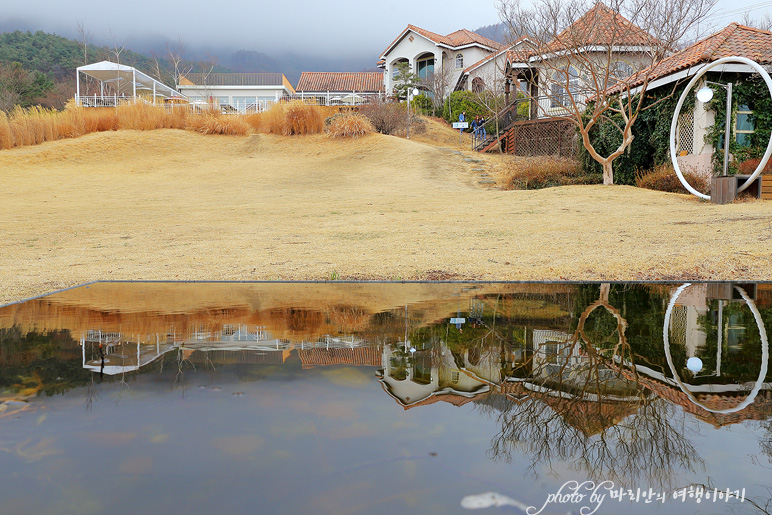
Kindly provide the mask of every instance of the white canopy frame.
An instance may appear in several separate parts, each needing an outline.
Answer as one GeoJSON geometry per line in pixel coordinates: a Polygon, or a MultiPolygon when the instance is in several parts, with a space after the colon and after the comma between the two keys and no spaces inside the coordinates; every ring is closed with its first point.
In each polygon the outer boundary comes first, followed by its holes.
{"type": "Polygon", "coordinates": [[[97,63],[81,66],[76,69],[76,104],[80,106],[89,107],[116,106],[120,103],[136,103],[138,98],[137,91],[151,91],[154,106],[159,98],[165,101],[169,99],[187,100],[187,98],[179,92],[142,72],[132,67],[109,61],[102,61],[97,63]],[[91,96],[81,96],[81,73],[100,81],[100,94],[91,96]],[[115,94],[105,96],[105,84],[111,84],[115,94]]]}

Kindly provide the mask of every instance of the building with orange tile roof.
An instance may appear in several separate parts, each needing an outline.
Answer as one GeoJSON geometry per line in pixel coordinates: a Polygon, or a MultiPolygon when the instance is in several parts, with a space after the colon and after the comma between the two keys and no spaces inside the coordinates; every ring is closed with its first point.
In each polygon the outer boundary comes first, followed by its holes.
{"type": "MultiPolygon", "coordinates": [[[[625,84],[634,92],[646,83],[648,92],[681,81],[687,81],[698,72],[701,67],[720,58],[737,56],[745,57],[763,65],[772,64],[772,32],[744,26],[733,22],[723,29],[673,54],[656,64],[641,70],[630,77],[625,84]]],[[[678,130],[677,143],[678,159],[680,167],[693,173],[712,174],[712,160],[714,149],[710,142],[706,142],[706,137],[710,128],[715,122],[715,114],[705,108],[704,104],[698,102],[691,112],[682,113],[682,119],[678,130]]],[[[756,72],[750,67],[741,63],[729,64],[714,69],[719,74],[736,73],[748,75],[756,72]]],[[[770,94],[761,82],[759,94],[766,96],[770,94]]],[[[744,114],[747,119],[752,110],[745,110],[744,114]]],[[[620,86],[608,91],[618,91],[620,86]]],[[[695,91],[701,86],[697,85],[695,91]]]]}
{"type": "Polygon", "coordinates": [[[317,103],[322,103],[326,105],[355,104],[363,103],[372,98],[384,98],[384,81],[382,72],[302,72],[299,80],[295,89],[301,99],[312,98],[320,99],[317,103]]]}
{"type": "Polygon", "coordinates": [[[506,46],[463,28],[447,35],[441,35],[409,24],[381,54],[378,64],[384,71],[384,85],[387,95],[394,90],[394,81],[398,64],[406,62],[410,65],[410,71],[427,80],[433,73],[447,78],[447,89],[448,94],[458,84],[465,68],[503,50],[506,46]]]}

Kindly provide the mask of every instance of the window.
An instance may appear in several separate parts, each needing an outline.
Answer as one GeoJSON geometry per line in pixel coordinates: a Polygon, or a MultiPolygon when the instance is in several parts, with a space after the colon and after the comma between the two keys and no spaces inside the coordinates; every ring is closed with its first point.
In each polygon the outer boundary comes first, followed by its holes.
{"type": "Polygon", "coordinates": [[[576,102],[576,95],[578,91],[579,81],[579,75],[575,68],[571,66],[567,66],[559,70],[556,70],[553,74],[552,79],[550,107],[553,108],[570,106],[572,96],[576,102]]]}
{"type": "Polygon", "coordinates": [[[248,97],[234,97],[233,100],[235,108],[241,112],[245,112],[249,108],[254,110],[257,101],[257,97],[248,97]]]}
{"type": "Polygon", "coordinates": [[[464,63],[463,54],[459,52],[456,56],[455,61],[455,68],[457,69],[461,69],[464,67],[464,63]]]}
{"type": "Polygon", "coordinates": [[[432,57],[424,58],[420,59],[417,63],[418,67],[418,76],[422,79],[426,79],[430,77],[434,72],[434,60],[433,55],[432,57]]]}
{"type": "Polygon", "coordinates": [[[475,93],[481,93],[483,92],[485,88],[485,84],[482,78],[478,77],[477,77],[472,80],[472,91],[475,93]]]}
{"type": "Polygon", "coordinates": [[[746,147],[751,145],[751,137],[755,130],[755,126],[753,118],[753,112],[750,110],[748,105],[739,105],[738,108],[735,123],[735,136],[738,146],[746,147]]]}
{"type": "Polygon", "coordinates": [[[633,66],[625,61],[618,60],[614,62],[609,70],[608,86],[612,85],[631,76],[634,72],[633,66]]]}

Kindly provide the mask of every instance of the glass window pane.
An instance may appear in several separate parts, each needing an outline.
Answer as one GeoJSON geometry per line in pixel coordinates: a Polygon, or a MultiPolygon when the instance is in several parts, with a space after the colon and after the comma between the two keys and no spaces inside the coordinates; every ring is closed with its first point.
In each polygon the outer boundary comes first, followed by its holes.
{"type": "Polygon", "coordinates": [[[738,145],[742,147],[747,147],[751,145],[751,133],[737,133],[736,136],[736,140],[738,145]]]}
{"type": "Polygon", "coordinates": [[[736,119],[736,130],[741,131],[754,131],[754,124],[752,119],[752,115],[747,113],[738,113],[736,119]]]}

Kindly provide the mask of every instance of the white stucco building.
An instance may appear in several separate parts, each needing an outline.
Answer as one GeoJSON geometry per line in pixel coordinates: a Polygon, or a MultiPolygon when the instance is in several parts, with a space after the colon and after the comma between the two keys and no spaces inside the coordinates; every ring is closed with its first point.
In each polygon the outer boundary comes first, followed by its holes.
{"type": "Polygon", "coordinates": [[[384,85],[387,95],[393,91],[397,65],[402,62],[409,63],[411,72],[423,79],[428,79],[431,75],[440,73],[447,78],[448,94],[458,83],[467,67],[503,50],[503,45],[465,29],[443,36],[409,24],[402,32],[382,53],[378,65],[384,69],[384,85]]]}
{"type": "Polygon", "coordinates": [[[295,95],[295,90],[284,75],[280,73],[190,73],[180,79],[177,89],[187,97],[191,103],[212,104],[217,105],[225,111],[236,111],[240,113],[244,113],[261,111],[285,97],[295,95]]]}

